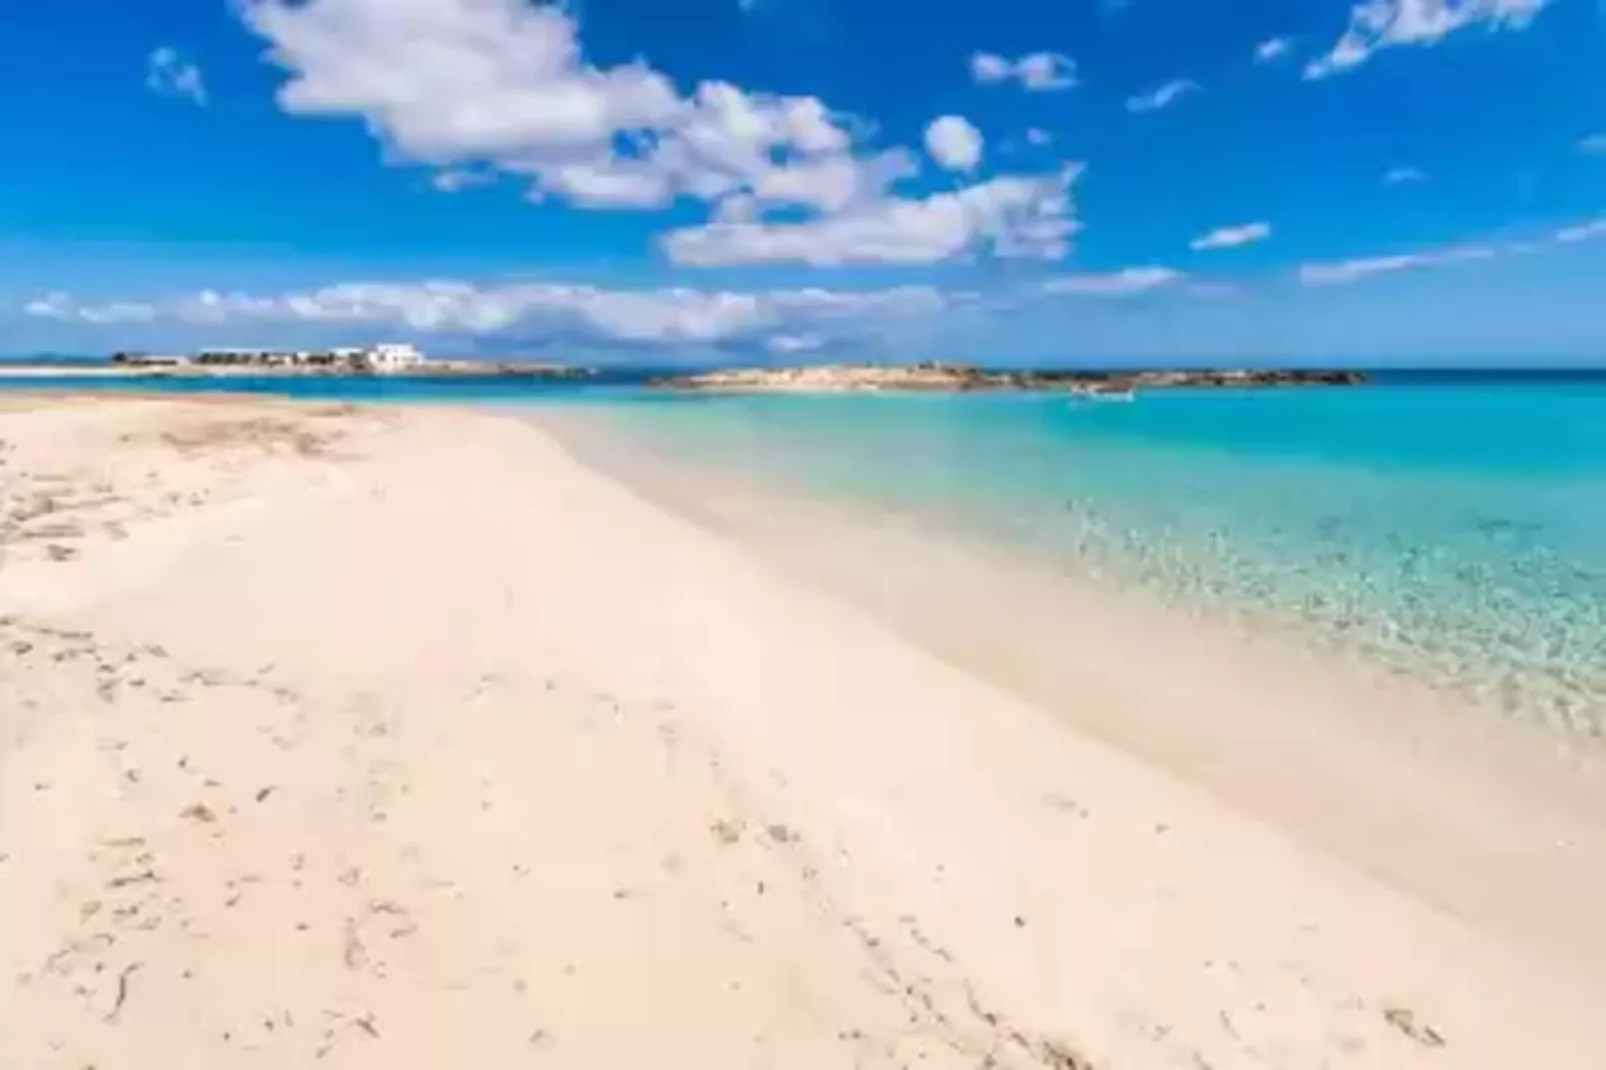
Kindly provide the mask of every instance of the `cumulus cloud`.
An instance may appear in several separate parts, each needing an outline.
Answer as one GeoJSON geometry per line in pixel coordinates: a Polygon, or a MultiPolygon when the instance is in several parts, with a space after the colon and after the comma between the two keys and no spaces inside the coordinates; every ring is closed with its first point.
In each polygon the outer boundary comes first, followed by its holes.
{"type": "Polygon", "coordinates": [[[146,88],[159,95],[185,99],[204,107],[208,100],[202,72],[194,63],[187,60],[172,46],[162,46],[152,51],[146,58],[146,88]]]}
{"type": "Polygon", "coordinates": [[[1479,245],[1462,245],[1419,253],[1403,254],[1321,263],[1308,263],[1300,267],[1299,276],[1302,282],[1312,285],[1345,284],[1372,276],[1419,268],[1475,260],[1489,259],[1497,255],[1495,248],[1479,245]]]}
{"type": "Polygon", "coordinates": [[[593,208],[656,208],[682,196],[709,202],[754,193],[779,168],[828,162],[840,171],[862,164],[868,171],[853,184],[868,195],[879,195],[874,178],[888,173],[877,155],[864,162],[855,154],[850,120],[834,114],[816,97],[754,93],[724,82],[705,81],[683,96],[668,78],[641,60],[610,67],[593,66],[582,54],[575,19],[562,7],[515,0],[410,0],[403,12],[390,0],[243,0],[243,17],[250,27],[274,45],[269,57],[290,74],[277,96],[282,109],[298,116],[357,117],[399,157],[448,169],[477,164],[526,177],[537,197],[556,196],[593,208]]]}
{"type": "Polygon", "coordinates": [[[1199,91],[1201,86],[1188,79],[1176,79],[1163,84],[1147,92],[1136,95],[1128,99],[1126,103],[1127,110],[1134,113],[1142,113],[1155,111],[1168,107],[1187,95],[1199,91]]]}
{"type": "Polygon", "coordinates": [[[1108,273],[1090,273],[1058,277],[1043,282],[1042,291],[1051,294],[1068,294],[1084,296],[1115,297],[1135,296],[1177,283],[1184,278],[1183,273],[1165,266],[1152,265],[1126,268],[1108,273]]]}
{"type": "Polygon", "coordinates": [[[1287,37],[1274,37],[1261,42],[1256,46],[1254,54],[1255,61],[1262,64],[1272,62],[1286,55],[1291,50],[1292,42],[1287,37]]]}
{"type": "Polygon", "coordinates": [[[1430,177],[1420,169],[1409,166],[1402,166],[1389,169],[1381,178],[1384,185],[1404,185],[1426,183],[1430,177]]]}
{"type": "Polygon", "coordinates": [[[491,336],[515,328],[579,329],[606,340],[645,343],[716,342],[784,328],[800,336],[839,323],[877,318],[933,314],[947,305],[943,293],[928,286],[910,286],[860,291],[811,288],[754,292],[673,288],[632,291],[544,282],[478,286],[464,282],[439,280],[408,283],[347,282],[318,289],[266,296],[208,290],[151,303],[80,303],[65,293],[50,294],[25,304],[24,312],[37,317],[97,324],[163,321],[200,327],[244,323],[403,328],[423,332],[461,332],[491,336]]]}
{"type": "MultiPolygon", "coordinates": [[[[704,81],[685,92],[643,60],[602,67],[584,57],[574,16],[565,6],[516,0],[409,0],[398,9],[397,0],[239,0],[245,23],[272,44],[270,59],[289,74],[277,97],[281,109],[297,116],[360,118],[394,158],[430,165],[444,189],[461,188],[461,175],[512,175],[529,182],[532,200],[556,199],[590,209],[653,209],[687,199],[707,206],[708,224],[668,236],[664,248],[682,251],[684,263],[714,262],[713,245],[752,244],[756,235],[787,241],[813,233],[836,249],[825,254],[816,240],[796,258],[848,263],[859,248],[872,260],[926,261],[921,249],[892,250],[902,236],[948,211],[975,220],[966,240],[944,245],[954,257],[982,246],[1005,254],[1068,220],[1027,219],[1024,207],[988,214],[986,191],[961,196],[959,213],[900,194],[899,184],[919,172],[916,156],[903,148],[875,149],[864,144],[873,125],[833,111],[817,98],[755,92],[721,81],[704,81]]],[[[937,129],[931,150],[946,167],[969,171],[980,160],[981,137],[953,121],[937,129]]],[[[1065,75],[1058,63],[1027,56],[1011,75],[1044,87],[1065,75]]],[[[1043,179],[1003,177],[1000,182],[1032,185],[1043,179]]],[[[776,239],[762,242],[775,260],[776,239]]]]}
{"type": "Polygon", "coordinates": [[[1413,45],[1434,45],[1450,33],[1475,25],[1485,25],[1489,30],[1524,29],[1551,0],[1367,0],[1352,7],[1347,29],[1328,53],[1311,61],[1304,70],[1305,79],[1319,79],[1353,69],[1382,49],[1413,45]]]}
{"type": "Polygon", "coordinates": [[[1196,251],[1201,251],[1232,248],[1250,244],[1267,239],[1271,233],[1271,226],[1263,221],[1235,226],[1224,226],[1211,231],[1190,242],[1190,248],[1196,251]]]}
{"type": "Polygon", "coordinates": [[[983,148],[983,138],[980,132],[962,116],[946,115],[934,120],[926,129],[924,138],[927,151],[939,165],[950,171],[972,171],[980,164],[983,148]]]}
{"type": "Polygon", "coordinates": [[[1077,85],[1075,60],[1060,53],[1041,51],[1024,55],[1014,60],[994,53],[978,52],[971,57],[970,69],[973,80],[981,85],[994,85],[1009,81],[1018,81],[1026,91],[1043,92],[1070,89],[1077,85]]]}
{"type": "Polygon", "coordinates": [[[1070,238],[1077,229],[1070,188],[1079,171],[1070,167],[1053,176],[1006,176],[922,198],[889,197],[833,216],[803,222],[723,221],[671,231],[661,239],[665,251],[676,264],[702,266],[765,263],[793,263],[824,267],[854,263],[910,264],[938,262],[982,249],[1003,258],[1059,259],[1068,251],[1070,238]]]}

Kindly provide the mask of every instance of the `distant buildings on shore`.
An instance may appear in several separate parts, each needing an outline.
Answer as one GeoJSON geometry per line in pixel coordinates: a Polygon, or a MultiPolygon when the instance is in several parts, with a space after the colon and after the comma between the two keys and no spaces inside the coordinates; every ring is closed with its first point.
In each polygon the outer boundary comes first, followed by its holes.
{"type": "Polygon", "coordinates": [[[338,347],[320,350],[291,350],[268,348],[235,347],[202,349],[192,354],[168,354],[121,352],[112,355],[112,363],[132,367],[240,367],[329,369],[369,372],[393,372],[413,369],[426,362],[424,356],[414,345],[403,343],[382,343],[364,347],[338,347]]]}

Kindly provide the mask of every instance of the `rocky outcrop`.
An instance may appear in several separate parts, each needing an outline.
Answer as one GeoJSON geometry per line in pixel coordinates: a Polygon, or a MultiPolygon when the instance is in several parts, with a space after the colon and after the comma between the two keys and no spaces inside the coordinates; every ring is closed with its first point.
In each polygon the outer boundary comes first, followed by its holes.
{"type": "Polygon", "coordinates": [[[1364,373],[1346,370],[1234,369],[1114,371],[1064,370],[996,370],[967,365],[928,362],[903,366],[831,365],[782,368],[739,368],[658,378],[648,385],[681,390],[744,392],[749,391],[841,392],[858,391],[1061,391],[1080,394],[1124,394],[1147,388],[1206,387],[1354,386],[1365,382],[1364,373]]]}
{"type": "Polygon", "coordinates": [[[574,380],[592,378],[597,374],[595,369],[579,366],[515,361],[511,362],[491,363],[472,361],[442,361],[431,363],[419,369],[419,373],[429,375],[489,376],[549,380],[574,380]]]}

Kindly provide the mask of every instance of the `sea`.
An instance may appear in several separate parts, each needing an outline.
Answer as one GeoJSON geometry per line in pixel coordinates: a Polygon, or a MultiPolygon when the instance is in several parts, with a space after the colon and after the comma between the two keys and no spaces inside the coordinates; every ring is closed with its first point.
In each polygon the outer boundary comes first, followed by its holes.
{"type": "Polygon", "coordinates": [[[892,516],[1042,565],[1059,574],[1332,651],[1569,736],[1606,737],[1606,371],[1415,371],[1391,370],[1358,388],[1163,390],[1114,401],[1045,394],[684,395],[645,387],[640,373],[618,372],[584,384],[457,378],[150,380],[0,380],[0,388],[261,392],[331,400],[478,405],[589,422],[657,459],[867,517],[892,516]]]}

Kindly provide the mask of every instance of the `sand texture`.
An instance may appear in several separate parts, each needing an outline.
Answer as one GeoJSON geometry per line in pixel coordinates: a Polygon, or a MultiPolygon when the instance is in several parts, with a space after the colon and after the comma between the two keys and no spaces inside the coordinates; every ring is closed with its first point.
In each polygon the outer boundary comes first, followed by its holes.
{"type": "MultiPolygon", "coordinates": [[[[1508,926],[1450,909],[1415,889],[1488,871],[1447,851],[1426,883],[1375,872],[1178,774],[1174,767],[1090,733],[932,654],[865,611],[591,470],[531,425],[489,413],[303,406],[258,400],[0,399],[0,1068],[435,1067],[1048,1067],[1053,1068],[1600,1067],[1606,1059],[1606,969],[1508,926]]],[[[1575,912],[1514,879],[1500,910],[1575,912]]],[[[1523,814],[1501,836],[1521,842],[1523,814]]]]}

